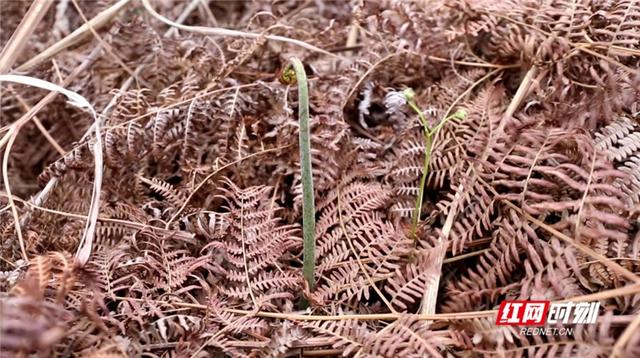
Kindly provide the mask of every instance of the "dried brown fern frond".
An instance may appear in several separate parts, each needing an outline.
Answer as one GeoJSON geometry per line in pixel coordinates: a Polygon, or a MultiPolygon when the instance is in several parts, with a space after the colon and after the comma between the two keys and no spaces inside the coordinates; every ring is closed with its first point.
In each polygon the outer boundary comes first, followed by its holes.
{"type": "Polygon", "coordinates": [[[390,304],[401,311],[406,312],[412,312],[415,304],[420,301],[429,285],[433,284],[435,277],[439,276],[440,267],[436,264],[439,256],[445,256],[441,246],[435,248],[423,249],[411,253],[410,261],[400,268],[396,269],[395,273],[388,281],[385,290],[390,296],[390,304]]]}
{"type": "Polygon", "coordinates": [[[195,257],[191,256],[187,250],[179,249],[165,241],[161,241],[158,246],[148,241],[142,250],[146,253],[145,261],[145,265],[149,267],[154,277],[149,277],[152,281],[149,289],[162,289],[171,292],[176,289],[180,289],[184,291],[190,286],[184,285],[190,276],[204,266],[209,259],[206,255],[195,257]]]}
{"type": "Polygon", "coordinates": [[[162,196],[162,198],[168,200],[170,205],[172,205],[177,208],[181,207],[186,199],[184,194],[178,191],[174,188],[168,183],[159,179],[155,178],[148,179],[140,176],[140,181],[148,185],[151,190],[155,193],[157,193],[162,196]]]}
{"type": "Polygon", "coordinates": [[[227,203],[225,207],[226,212],[210,215],[207,222],[200,218],[201,225],[205,225],[211,229],[201,231],[208,242],[201,251],[216,259],[212,272],[223,277],[217,277],[216,294],[226,301],[235,302],[242,307],[250,309],[275,309],[275,303],[289,305],[294,298],[293,289],[300,284],[300,276],[281,269],[281,265],[286,264],[286,255],[289,251],[300,247],[301,243],[295,226],[281,224],[277,213],[279,208],[270,202],[270,192],[272,188],[265,186],[241,189],[226,179],[224,191],[227,203]]]}
{"type": "Polygon", "coordinates": [[[532,299],[557,299],[561,297],[573,297],[582,295],[589,292],[589,288],[586,277],[578,265],[575,252],[573,248],[564,248],[557,240],[552,240],[549,246],[547,245],[541,250],[539,258],[525,262],[525,271],[527,274],[522,281],[520,297],[532,299]]]}
{"type": "Polygon", "coordinates": [[[2,354],[16,355],[39,354],[47,355],[53,352],[56,344],[60,341],[65,334],[65,323],[68,319],[60,306],[47,301],[42,301],[32,296],[6,297],[0,299],[0,311],[2,315],[0,322],[0,332],[2,336],[2,354]]]}
{"type": "Polygon", "coordinates": [[[594,1],[577,2],[561,1],[546,2],[539,6],[527,2],[515,1],[496,2],[486,1],[458,1],[454,7],[463,14],[455,28],[455,35],[464,37],[476,54],[491,61],[506,62],[516,60],[528,67],[534,65],[541,69],[536,81],[550,85],[541,87],[536,90],[538,97],[543,98],[542,104],[553,114],[550,118],[559,118],[572,114],[574,118],[566,123],[567,126],[582,125],[592,128],[601,123],[612,120],[614,115],[637,100],[637,92],[631,84],[636,81],[633,67],[637,65],[633,55],[640,49],[637,30],[632,28],[633,20],[640,12],[640,7],[633,2],[623,1],[606,2],[594,1]],[[570,98],[573,105],[569,106],[562,102],[570,98]]]}
{"type": "Polygon", "coordinates": [[[145,261],[138,259],[132,258],[125,248],[121,246],[112,247],[105,246],[98,247],[92,258],[88,263],[84,269],[88,277],[86,284],[91,289],[98,295],[102,295],[107,299],[111,299],[127,290],[134,282],[133,278],[135,275],[135,265],[140,265],[145,261]]]}
{"type": "Polygon", "coordinates": [[[534,261],[539,261],[532,243],[539,239],[527,224],[520,221],[515,212],[510,211],[501,219],[491,225],[494,232],[489,249],[478,258],[477,267],[469,269],[458,279],[447,284],[447,298],[443,306],[445,312],[451,311],[455,312],[472,311],[494,307],[510,290],[517,289],[521,284],[522,277],[518,273],[518,268],[523,269],[523,254],[534,255],[534,261]]]}
{"type": "MultiPolygon", "coordinates": [[[[578,241],[584,243],[605,255],[621,255],[624,250],[628,236],[629,223],[625,218],[627,209],[624,203],[625,194],[613,184],[619,178],[625,178],[625,173],[613,169],[602,153],[596,151],[593,141],[589,136],[575,131],[555,130],[544,131],[533,130],[522,133],[522,144],[516,144],[500,164],[496,177],[495,184],[509,188],[512,193],[505,193],[506,198],[520,201],[526,211],[533,215],[543,215],[554,222],[553,227],[573,233],[578,241]]],[[[600,284],[613,284],[609,278],[595,280],[600,284]]]]}
{"type": "MultiPolygon", "coordinates": [[[[338,55],[328,56],[259,38],[250,39],[189,33],[156,20],[137,2],[131,1],[108,23],[96,30],[102,41],[88,37],[29,70],[29,75],[56,83],[66,81],[101,113],[105,163],[102,198],[94,248],[88,263],[79,269],[67,253],[77,250],[91,193],[93,158],[90,118],[58,98],[37,112],[38,122],[25,124],[9,155],[8,172],[30,263],[21,260],[6,196],[0,195],[0,277],[1,303],[0,334],[9,341],[8,355],[77,356],[342,356],[346,357],[509,356],[639,355],[640,335],[634,332],[640,305],[636,286],[626,284],[640,269],[638,92],[639,5],[632,1],[465,1],[269,1],[239,2],[163,0],[149,2],[161,16],[189,26],[224,28],[303,41],[338,55]],[[302,59],[309,81],[313,175],[316,202],[317,286],[312,291],[301,278],[300,210],[302,202],[299,168],[296,89],[279,83],[277,73],[292,55],[302,59]],[[600,297],[598,325],[578,326],[567,336],[530,336],[513,327],[497,326],[491,312],[504,300],[527,299],[567,300],[600,297]],[[431,127],[455,111],[435,135],[425,188],[419,186],[425,158],[424,129],[401,91],[413,88],[416,102],[431,127]],[[424,195],[416,235],[410,239],[407,223],[421,191],[424,195]],[[602,255],[597,260],[584,254],[585,247],[602,255]],[[434,317],[415,315],[420,310],[437,312],[434,317]],[[619,275],[608,267],[626,268],[625,277],[619,275]]],[[[17,65],[83,24],[68,1],[53,5],[27,43],[17,65]]],[[[0,136],[44,95],[39,91],[2,87],[0,136]]],[[[0,2],[0,44],[4,44],[24,13],[14,2],[0,2]]],[[[101,1],[78,4],[88,18],[111,4],[101,1]]]]}
{"type": "Polygon", "coordinates": [[[55,298],[58,303],[65,298],[68,292],[73,289],[74,284],[77,279],[76,264],[75,260],[69,253],[51,252],[51,253],[33,258],[25,275],[12,290],[13,294],[23,296],[33,296],[33,298],[41,300],[47,297],[55,298]]]}
{"type": "Polygon", "coordinates": [[[422,357],[426,356],[435,357],[441,357],[443,346],[448,337],[430,329],[414,315],[404,315],[392,323],[378,327],[370,323],[347,320],[301,323],[301,326],[318,336],[328,338],[332,347],[340,350],[343,356],[384,357],[422,357]]]}
{"type": "Polygon", "coordinates": [[[346,301],[370,298],[372,286],[382,285],[393,276],[402,257],[408,254],[411,244],[404,233],[393,226],[379,209],[388,202],[391,193],[379,184],[356,180],[329,192],[325,200],[318,203],[319,219],[316,226],[317,246],[317,277],[322,277],[314,294],[320,302],[332,300],[346,301]],[[357,285],[351,284],[358,281],[357,285]]]}
{"type": "Polygon", "coordinates": [[[626,196],[625,200],[631,208],[640,203],[640,124],[635,120],[625,117],[620,118],[602,129],[595,135],[596,139],[596,150],[606,152],[608,159],[614,163],[614,167],[628,174],[628,178],[623,178],[617,179],[615,185],[625,192],[626,196]]]}

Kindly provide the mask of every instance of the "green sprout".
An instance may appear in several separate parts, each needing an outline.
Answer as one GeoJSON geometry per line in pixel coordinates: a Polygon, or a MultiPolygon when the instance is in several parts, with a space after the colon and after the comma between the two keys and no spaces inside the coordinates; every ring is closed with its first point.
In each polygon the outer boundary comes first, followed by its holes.
{"type": "Polygon", "coordinates": [[[412,223],[411,234],[414,239],[416,238],[417,229],[421,214],[423,200],[426,182],[428,176],[433,146],[433,141],[438,132],[448,120],[453,119],[461,120],[465,118],[467,113],[464,109],[460,109],[450,116],[446,117],[441,121],[434,128],[430,128],[429,124],[423,112],[418,106],[415,100],[416,95],[413,89],[408,88],[403,91],[403,94],[406,102],[418,115],[424,130],[425,148],[425,155],[422,175],[420,180],[418,196],[417,195],[412,223]]]}
{"type": "Polygon", "coordinates": [[[315,254],[315,212],[314,195],[311,160],[309,117],[309,100],[307,79],[303,64],[299,59],[294,57],[290,59],[290,66],[287,66],[281,74],[280,81],[287,84],[293,84],[297,83],[298,91],[299,138],[301,169],[301,178],[303,193],[303,210],[302,214],[303,222],[303,275],[312,290],[314,286],[315,254]]]}

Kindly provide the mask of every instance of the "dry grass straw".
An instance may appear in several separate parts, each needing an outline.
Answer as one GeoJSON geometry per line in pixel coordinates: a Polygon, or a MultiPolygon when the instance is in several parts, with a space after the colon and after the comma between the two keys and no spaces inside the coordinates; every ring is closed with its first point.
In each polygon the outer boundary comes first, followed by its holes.
{"type": "Polygon", "coordinates": [[[67,48],[77,43],[90,33],[91,29],[96,30],[108,24],[112,18],[120,12],[131,0],[121,0],[110,7],[101,12],[92,19],[71,33],[42,52],[16,68],[16,72],[25,72],[52,57],[67,48]]]}
{"type": "Polygon", "coordinates": [[[32,4],[6,45],[0,55],[0,74],[7,72],[15,62],[27,43],[30,37],[50,7],[53,3],[53,0],[35,0],[32,4]]]}
{"type": "MultiPolygon", "coordinates": [[[[365,321],[369,320],[384,321],[393,321],[409,314],[405,313],[358,314],[322,315],[311,315],[295,313],[281,313],[258,311],[251,311],[235,309],[223,309],[223,311],[239,315],[288,320],[297,321],[329,321],[358,320],[365,321]]],[[[640,282],[622,287],[585,295],[578,296],[553,302],[561,303],[566,302],[590,302],[624,296],[634,295],[640,292],[640,282]]],[[[487,318],[493,317],[497,314],[497,310],[429,314],[419,314],[415,315],[419,320],[434,321],[454,321],[487,318]]],[[[140,299],[128,297],[116,296],[115,299],[123,301],[132,301],[144,303],[152,302],[156,304],[166,304],[171,306],[204,310],[210,310],[210,307],[206,305],[174,302],[169,303],[157,300],[140,299]]]]}
{"type": "MultiPolygon", "coordinates": [[[[88,110],[92,114],[95,124],[95,141],[93,147],[94,160],[95,164],[94,178],[94,182],[89,213],[82,240],[76,253],[80,265],[84,265],[88,260],[90,256],[97,223],[99,209],[103,170],[103,148],[98,117],[92,105],[82,96],[74,92],[52,83],[34,77],[14,75],[0,75],[0,82],[9,82],[26,85],[39,88],[53,92],[57,92],[64,95],[69,99],[69,103],[82,109],[88,110]]],[[[35,114],[35,110],[31,116],[25,116],[26,120],[14,122],[9,131],[0,142],[0,148],[6,143],[7,146],[4,153],[2,171],[5,188],[14,218],[14,222],[23,255],[27,261],[27,256],[24,241],[22,235],[19,216],[11,193],[10,184],[8,178],[8,164],[11,147],[17,136],[20,129],[35,114]]]]}
{"type": "Polygon", "coordinates": [[[236,37],[254,39],[264,38],[268,40],[288,43],[314,52],[321,53],[328,56],[335,57],[341,57],[337,55],[302,41],[282,36],[272,35],[266,35],[214,27],[192,26],[183,25],[170,20],[156,12],[150,4],[148,0],[142,0],[142,4],[149,13],[151,15],[158,20],[168,25],[181,30],[198,33],[206,35],[236,37]]]}

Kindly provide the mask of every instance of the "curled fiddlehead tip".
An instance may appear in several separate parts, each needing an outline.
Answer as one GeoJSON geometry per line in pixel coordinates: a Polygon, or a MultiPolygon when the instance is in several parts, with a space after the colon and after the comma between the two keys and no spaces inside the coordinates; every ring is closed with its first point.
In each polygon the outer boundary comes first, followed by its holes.
{"type": "Polygon", "coordinates": [[[411,88],[408,88],[403,91],[403,93],[404,97],[407,102],[407,103],[411,103],[415,101],[415,97],[416,95],[415,91],[411,88]]]}
{"type": "Polygon", "coordinates": [[[295,85],[297,82],[296,72],[292,65],[288,64],[282,68],[279,72],[278,75],[278,79],[280,83],[287,85],[295,85]]]}
{"type": "Polygon", "coordinates": [[[462,109],[459,109],[454,113],[451,115],[452,120],[453,119],[461,120],[467,117],[467,112],[466,110],[461,108],[462,109]]]}

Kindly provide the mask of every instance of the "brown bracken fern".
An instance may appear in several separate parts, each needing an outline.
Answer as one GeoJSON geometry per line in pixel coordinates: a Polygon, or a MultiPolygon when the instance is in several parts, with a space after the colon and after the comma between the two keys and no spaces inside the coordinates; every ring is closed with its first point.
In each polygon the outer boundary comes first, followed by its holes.
{"type": "MultiPolygon", "coordinates": [[[[54,96],[31,119],[23,116],[48,94],[40,89],[1,85],[0,143],[8,143],[11,125],[25,121],[3,164],[9,186],[0,191],[0,356],[327,357],[580,356],[640,356],[640,266],[640,30],[640,5],[633,1],[396,1],[160,1],[130,2],[81,40],[33,66],[22,66],[41,52],[52,53],[59,41],[84,24],[73,6],[50,6],[7,73],[25,75],[60,84],[86,98],[96,110],[101,125],[96,138],[93,118],[54,96]],[[517,327],[495,325],[496,310],[503,300],[600,301],[596,325],[566,325],[574,331],[566,336],[524,335],[517,327]],[[315,214],[303,218],[305,201],[299,140],[302,100],[294,86],[282,86],[279,72],[293,56],[300,59],[308,76],[309,136],[315,214]],[[97,138],[103,140],[103,178],[93,248],[86,264],[73,257],[82,242],[92,195],[97,138]],[[303,223],[315,224],[314,287],[304,277],[303,223]],[[425,171],[425,127],[431,130],[428,166],[425,171]],[[410,87],[416,93],[410,104],[402,94],[410,87]],[[18,219],[12,213],[8,192],[12,193],[18,219]],[[25,256],[15,228],[21,228],[25,256]]],[[[0,47],[5,47],[28,8],[15,1],[0,1],[0,47]]],[[[103,0],[77,2],[88,21],[111,11],[117,1],[103,0]]]]}

